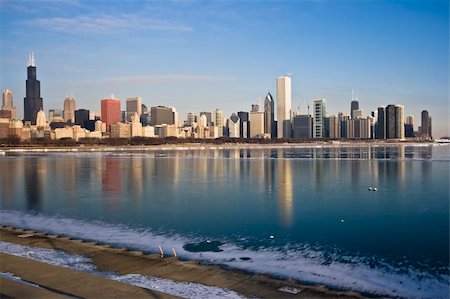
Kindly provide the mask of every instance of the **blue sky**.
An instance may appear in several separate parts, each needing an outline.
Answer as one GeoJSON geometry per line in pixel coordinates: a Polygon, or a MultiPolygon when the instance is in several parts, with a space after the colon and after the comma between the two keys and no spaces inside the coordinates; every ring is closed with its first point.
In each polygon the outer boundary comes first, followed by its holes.
{"type": "Polygon", "coordinates": [[[186,0],[172,1],[0,1],[1,33],[0,58],[0,89],[11,89],[20,116],[23,112],[27,57],[31,50],[35,52],[45,110],[62,108],[64,97],[71,92],[77,100],[77,107],[100,111],[100,100],[113,94],[117,98],[141,96],[147,106],[160,105],[175,106],[183,120],[188,111],[212,111],[217,108],[223,108],[226,116],[239,110],[249,111],[251,105],[263,99],[269,89],[275,97],[275,77],[292,72],[293,110],[299,107],[304,114],[307,103],[316,97],[326,97],[328,114],[349,113],[352,88],[356,89],[362,111],[367,114],[378,106],[394,103],[405,105],[405,115],[414,115],[416,127],[420,121],[420,112],[426,108],[433,118],[433,129],[436,136],[449,135],[449,100],[448,96],[449,6],[448,1],[193,1],[186,0]]]}

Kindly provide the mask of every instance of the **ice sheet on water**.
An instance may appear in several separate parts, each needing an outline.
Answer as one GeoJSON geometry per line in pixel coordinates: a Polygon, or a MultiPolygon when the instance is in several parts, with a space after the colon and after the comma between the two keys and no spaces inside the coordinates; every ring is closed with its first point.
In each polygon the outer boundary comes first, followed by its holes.
{"type": "MultiPolygon", "coordinates": [[[[79,255],[69,254],[63,251],[58,250],[27,246],[6,242],[0,241],[0,252],[31,259],[37,261],[70,269],[80,271],[91,273],[113,280],[153,290],[159,291],[177,296],[187,298],[245,298],[233,291],[217,287],[188,282],[179,282],[168,279],[137,274],[120,275],[98,271],[92,263],[90,258],[79,255]]],[[[6,277],[8,273],[0,273],[0,278],[3,274],[6,277]]],[[[10,274],[7,278],[16,277],[10,274]]]]}
{"type": "Polygon", "coordinates": [[[388,296],[398,296],[412,298],[448,298],[450,275],[434,275],[414,269],[399,269],[387,264],[382,267],[374,267],[361,257],[348,257],[346,262],[341,259],[325,257],[323,253],[307,246],[297,248],[292,246],[252,249],[246,249],[230,243],[225,244],[220,246],[221,252],[190,252],[184,249],[183,245],[194,242],[199,242],[203,240],[188,236],[156,234],[148,230],[140,230],[121,225],[114,225],[98,221],[93,222],[61,217],[52,217],[40,214],[28,214],[21,212],[0,210],[0,219],[4,224],[64,235],[147,251],[158,253],[160,244],[164,249],[175,248],[178,255],[183,258],[201,260],[260,273],[265,273],[281,277],[294,279],[305,282],[323,284],[337,288],[388,296]]]}

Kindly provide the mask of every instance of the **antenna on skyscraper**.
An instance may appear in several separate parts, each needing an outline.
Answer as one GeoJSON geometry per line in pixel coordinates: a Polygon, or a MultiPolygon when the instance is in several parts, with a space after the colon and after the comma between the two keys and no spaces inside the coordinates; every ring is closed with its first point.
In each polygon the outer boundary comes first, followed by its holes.
{"type": "Polygon", "coordinates": [[[353,88],[352,90],[352,101],[356,100],[355,99],[355,92],[353,88]]]}

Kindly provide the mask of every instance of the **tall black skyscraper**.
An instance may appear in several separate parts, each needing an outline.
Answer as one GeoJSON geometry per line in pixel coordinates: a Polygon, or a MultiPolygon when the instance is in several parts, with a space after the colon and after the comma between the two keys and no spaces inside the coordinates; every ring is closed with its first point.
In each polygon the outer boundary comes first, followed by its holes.
{"type": "Polygon", "coordinates": [[[275,138],[276,136],[276,129],[277,131],[274,121],[274,101],[272,96],[269,91],[265,98],[264,103],[264,133],[268,134],[272,137],[270,138],[275,138]]]}
{"type": "Polygon", "coordinates": [[[28,65],[27,69],[26,92],[26,96],[24,99],[24,121],[29,121],[33,124],[36,124],[36,120],[37,114],[43,107],[43,100],[40,96],[40,81],[36,80],[36,67],[35,62],[34,55],[32,52],[29,57],[28,65]]]}
{"type": "Polygon", "coordinates": [[[354,110],[358,110],[359,108],[359,103],[355,97],[355,93],[353,89],[352,92],[352,97],[351,106],[350,117],[353,118],[353,112],[354,110]]]}

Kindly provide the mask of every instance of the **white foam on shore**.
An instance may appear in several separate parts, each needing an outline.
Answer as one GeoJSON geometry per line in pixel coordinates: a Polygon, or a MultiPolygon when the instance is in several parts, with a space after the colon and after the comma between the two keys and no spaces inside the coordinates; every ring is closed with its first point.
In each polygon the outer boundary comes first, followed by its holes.
{"type": "MultiPolygon", "coordinates": [[[[386,264],[378,267],[370,266],[367,261],[360,257],[347,258],[348,262],[339,261],[338,257],[325,257],[324,253],[314,250],[307,246],[299,248],[288,246],[277,248],[261,248],[257,250],[244,249],[233,244],[226,244],[222,246],[223,252],[188,252],[182,248],[184,244],[201,241],[197,238],[185,236],[156,234],[148,230],[138,230],[122,225],[113,225],[98,221],[91,222],[61,217],[53,217],[37,214],[28,214],[21,212],[0,210],[0,219],[3,224],[63,235],[121,246],[157,253],[160,244],[168,253],[172,247],[176,249],[178,256],[189,259],[195,259],[260,273],[265,273],[281,277],[294,279],[304,282],[327,285],[336,288],[386,296],[416,298],[448,298],[450,275],[434,275],[411,268],[399,269],[386,264]],[[251,258],[242,260],[241,256],[251,258]]],[[[137,280],[133,276],[130,280],[137,280]]]]}
{"type": "MultiPolygon", "coordinates": [[[[92,263],[91,259],[80,255],[69,254],[63,251],[52,249],[47,249],[36,247],[27,246],[6,242],[0,241],[0,252],[31,259],[37,261],[78,271],[86,272],[102,276],[106,278],[128,284],[133,285],[152,290],[156,290],[165,293],[185,298],[202,298],[206,299],[213,298],[227,298],[236,299],[244,297],[233,291],[217,287],[188,282],[179,282],[168,279],[137,274],[119,275],[112,273],[99,272],[92,263]]],[[[12,275],[9,275],[16,280],[21,280],[12,275]]],[[[38,285],[30,284],[37,287],[38,285]]]]}

